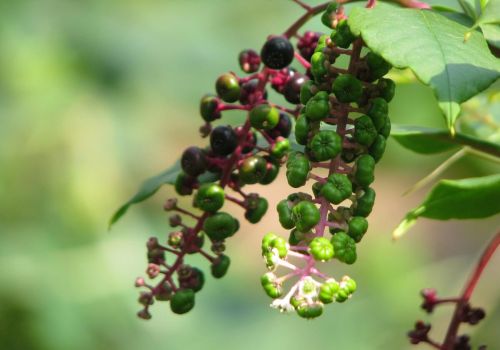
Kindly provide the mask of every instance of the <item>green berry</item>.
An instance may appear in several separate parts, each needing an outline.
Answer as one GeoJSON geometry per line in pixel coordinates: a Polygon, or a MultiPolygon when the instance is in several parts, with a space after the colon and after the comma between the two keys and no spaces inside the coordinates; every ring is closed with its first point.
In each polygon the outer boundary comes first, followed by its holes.
{"type": "Polygon", "coordinates": [[[262,239],[261,247],[262,249],[262,254],[263,254],[270,251],[272,247],[271,248],[271,244],[278,236],[273,233],[267,233],[262,239]]]}
{"type": "Polygon", "coordinates": [[[319,302],[316,302],[312,303],[301,303],[296,309],[297,314],[301,317],[303,318],[310,319],[318,317],[322,314],[323,310],[323,304],[319,302]]]}
{"type": "Polygon", "coordinates": [[[275,180],[279,173],[279,163],[275,160],[267,156],[263,158],[267,160],[266,172],[264,176],[258,183],[266,185],[271,183],[275,180]]]}
{"type": "Polygon", "coordinates": [[[395,84],[393,80],[389,79],[382,78],[378,80],[377,85],[378,95],[388,102],[390,102],[393,98],[395,94],[395,84]]]}
{"type": "Polygon", "coordinates": [[[280,258],[286,258],[286,257],[288,253],[288,245],[285,239],[281,238],[282,237],[277,237],[272,241],[270,246],[271,246],[272,249],[276,249],[280,258]]]}
{"type": "Polygon", "coordinates": [[[385,151],[386,145],[386,138],[381,135],[377,135],[377,137],[370,147],[369,149],[369,153],[374,159],[377,162],[381,159],[385,151]]]}
{"type": "Polygon", "coordinates": [[[332,279],[327,281],[321,285],[319,293],[319,297],[320,301],[326,304],[332,303],[334,301],[335,297],[338,292],[340,288],[339,283],[332,279]]]}
{"type": "Polygon", "coordinates": [[[195,303],[195,292],[191,289],[183,289],[185,290],[180,290],[175,293],[172,297],[170,301],[170,307],[172,311],[177,314],[184,314],[190,311],[194,307],[195,303]]]}
{"type": "Polygon", "coordinates": [[[333,174],[328,177],[327,183],[322,186],[320,194],[324,197],[330,202],[335,204],[339,204],[343,201],[351,196],[352,192],[352,184],[347,175],[343,174],[333,174]]]}
{"type": "Polygon", "coordinates": [[[328,117],[330,108],[329,103],[328,93],[324,91],[320,91],[307,102],[305,109],[305,113],[308,119],[312,121],[318,121],[328,117]]]}
{"type": "Polygon", "coordinates": [[[328,6],[323,14],[321,18],[322,23],[326,26],[330,28],[333,28],[333,21],[335,18],[335,14],[337,10],[338,6],[337,2],[333,2],[328,5],[328,6]]]}
{"type": "Polygon", "coordinates": [[[331,37],[332,40],[335,45],[342,48],[348,48],[351,44],[356,38],[352,33],[350,30],[346,20],[341,20],[337,25],[334,31],[332,32],[331,37]]]}
{"type": "Polygon", "coordinates": [[[217,241],[221,241],[233,235],[239,228],[239,221],[229,214],[224,212],[219,212],[205,219],[203,226],[203,231],[213,240],[217,241]]]}
{"type": "Polygon", "coordinates": [[[208,183],[201,186],[198,190],[194,198],[194,205],[204,211],[211,212],[215,212],[223,207],[225,197],[223,188],[216,184],[212,183],[208,183]]]}
{"type": "Polygon", "coordinates": [[[277,209],[279,217],[279,221],[283,228],[287,229],[291,229],[295,227],[295,224],[292,218],[292,211],[289,205],[289,201],[285,199],[285,200],[280,201],[277,206],[277,209]]]}
{"type": "Polygon", "coordinates": [[[342,289],[346,290],[349,294],[353,294],[356,290],[357,289],[357,285],[355,281],[351,278],[347,276],[345,276],[342,278],[341,285],[341,289],[342,289]]]}
{"type": "Polygon", "coordinates": [[[334,247],[328,239],[324,237],[315,237],[309,245],[309,250],[314,259],[318,261],[326,261],[331,259],[334,255],[334,247]]]}
{"type": "Polygon", "coordinates": [[[315,158],[319,161],[324,161],[332,159],[336,157],[340,152],[342,148],[342,140],[340,136],[335,132],[331,130],[322,130],[315,135],[311,141],[310,147],[313,154],[315,158]]]}
{"type": "Polygon", "coordinates": [[[363,194],[358,198],[357,199],[353,214],[357,216],[367,217],[371,212],[374,204],[376,195],[374,190],[371,188],[368,188],[364,189],[363,194]]]}
{"type": "Polygon", "coordinates": [[[382,98],[376,98],[371,101],[371,104],[369,110],[367,114],[371,119],[377,131],[380,131],[384,126],[388,117],[388,103],[382,98]]]}
{"type": "Polygon", "coordinates": [[[336,301],[337,302],[341,303],[346,301],[349,298],[350,294],[346,289],[341,288],[337,293],[335,297],[336,301]]]}
{"type": "Polygon", "coordinates": [[[368,223],[366,219],[364,217],[356,216],[352,218],[351,219],[348,224],[348,234],[356,243],[360,242],[362,238],[367,231],[368,227],[368,223]]]}
{"type": "Polygon", "coordinates": [[[380,135],[384,136],[387,139],[389,137],[391,129],[391,122],[389,118],[387,118],[384,125],[383,126],[380,131],[379,130],[380,135]]]}
{"type": "Polygon", "coordinates": [[[305,105],[314,95],[311,90],[315,85],[313,81],[311,80],[309,80],[305,82],[304,83],[301,87],[300,94],[300,100],[301,104],[305,105]]]}
{"type": "Polygon", "coordinates": [[[259,156],[252,156],[245,159],[239,168],[239,178],[243,183],[248,184],[255,184],[259,182],[259,181],[263,179],[267,172],[267,161],[263,157],[259,156]]]}
{"type": "Polygon", "coordinates": [[[332,91],[336,97],[339,102],[344,103],[349,103],[358,101],[361,97],[363,92],[363,88],[361,82],[357,78],[350,74],[343,74],[335,79],[332,85],[332,91]]]}
{"type": "Polygon", "coordinates": [[[316,205],[308,201],[302,201],[293,207],[292,212],[292,217],[296,225],[297,230],[303,232],[307,232],[315,226],[317,225],[320,220],[320,213],[316,205]]]}
{"type": "Polygon", "coordinates": [[[323,50],[326,46],[326,40],[329,36],[328,34],[324,34],[319,37],[317,45],[314,52],[322,52],[323,50]]]}
{"type": "Polygon", "coordinates": [[[279,298],[281,295],[282,297],[283,291],[281,285],[274,284],[272,283],[268,283],[270,284],[263,285],[264,290],[268,296],[274,299],[279,298]]]}
{"type": "Polygon", "coordinates": [[[308,159],[303,153],[299,152],[291,152],[288,159],[286,167],[287,167],[286,175],[289,185],[295,188],[303,186],[307,180],[310,168],[310,164],[308,159]]]}
{"type": "Polygon", "coordinates": [[[365,57],[366,62],[370,72],[370,77],[372,81],[380,78],[387,74],[392,67],[391,65],[380,56],[370,51],[365,57]]]}
{"type": "Polygon", "coordinates": [[[327,59],[324,53],[322,52],[316,52],[312,55],[311,60],[311,72],[313,75],[316,81],[323,81],[328,72],[328,70],[325,63],[327,63],[327,59]]]}
{"type": "Polygon", "coordinates": [[[268,202],[265,198],[259,197],[255,208],[247,209],[245,213],[245,217],[249,222],[254,224],[259,222],[265,214],[267,212],[268,206],[268,202]]]}
{"type": "Polygon", "coordinates": [[[276,279],[276,275],[275,274],[271,272],[268,272],[261,276],[260,282],[261,280],[261,285],[264,286],[268,284],[272,284],[274,283],[276,279]]]}
{"type": "Polygon", "coordinates": [[[290,142],[289,140],[282,137],[277,137],[276,142],[271,149],[271,155],[276,158],[280,159],[286,155],[290,150],[291,146],[290,147],[290,142]]]}
{"type": "Polygon", "coordinates": [[[240,95],[240,88],[238,80],[233,74],[227,73],[220,76],[216,82],[216,91],[218,95],[223,101],[231,103],[235,102],[239,99],[240,95]]]}
{"type": "Polygon", "coordinates": [[[208,95],[203,96],[200,102],[200,114],[205,121],[207,122],[211,122],[215,120],[220,118],[220,112],[216,111],[219,105],[219,101],[218,101],[216,96],[210,94],[208,95]]]}
{"type": "Polygon", "coordinates": [[[354,140],[358,143],[365,146],[370,146],[375,140],[378,134],[376,128],[373,123],[371,118],[365,115],[356,119],[354,123],[354,140]]]}
{"type": "Polygon", "coordinates": [[[230,258],[224,254],[220,255],[212,262],[211,269],[212,276],[215,278],[221,278],[226,275],[230,265],[230,258]]]}
{"type": "Polygon", "coordinates": [[[280,117],[279,114],[279,110],[269,105],[270,104],[260,104],[256,106],[250,111],[249,116],[250,122],[253,128],[259,129],[270,130],[277,126],[280,117]]]}
{"type": "Polygon", "coordinates": [[[301,145],[306,145],[308,140],[308,136],[310,129],[310,123],[306,115],[302,114],[298,116],[298,118],[295,125],[295,137],[297,142],[301,145]]]}
{"type": "Polygon", "coordinates": [[[369,186],[374,180],[374,175],[375,161],[373,157],[369,155],[361,155],[356,161],[356,167],[354,175],[355,180],[360,186],[365,187],[369,186]]]}
{"type": "Polygon", "coordinates": [[[349,264],[353,264],[357,258],[356,247],[356,243],[353,238],[352,238],[344,232],[341,231],[334,234],[331,240],[331,242],[334,248],[335,254],[335,258],[342,262],[349,264]]]}

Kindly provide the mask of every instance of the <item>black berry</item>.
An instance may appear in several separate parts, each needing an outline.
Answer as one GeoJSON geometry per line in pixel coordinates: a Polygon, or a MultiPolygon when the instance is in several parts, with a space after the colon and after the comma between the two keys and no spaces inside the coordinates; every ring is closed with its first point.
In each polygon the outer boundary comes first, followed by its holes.
{"type": "Polygon", "coordinates": [[[220,156],[225,156],[231,153],[236,149],[238,140],[235,131],[231,127],[227,126],[219,126],[214,128],[210,136],[210,143],[213,153],[220,156]]]}
{"type": "Polygon", "coordinates": [[[196,147],[188,147],[184,152],[181,158],[181,166],[185,173],[191,176],[195,177],[203,173],[206,169],[206,161],[204,152],[200,148],[196,147]]]}
{"type": "Polygon", "coordinates": [[[292,61],[294,57],[294,50],[292,45],[288,39],[284,37],[280,36],[278,37],[274,37],[270,39],[266,42],[262,48],[260,55],[263,63],[269,68],[274,69],[280,69],[284,68],[289,65],[292,61]]]}

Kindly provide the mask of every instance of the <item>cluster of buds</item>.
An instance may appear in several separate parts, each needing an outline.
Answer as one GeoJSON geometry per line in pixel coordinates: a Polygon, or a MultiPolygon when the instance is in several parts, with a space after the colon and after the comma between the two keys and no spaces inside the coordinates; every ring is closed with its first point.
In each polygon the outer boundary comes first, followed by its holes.
{"type": "MultiPolygon", "coordinates": [[[[458,312],[456,316],[457,328],[458,330],[458,324],[463,323],[474,325],[478,324],[486,315],[484,309],[471,307],[469,303],[459,298],[439,298],[435,289],[422,289],[421,294],[423,301],[420,307],[430,314],[433,312],[436,307],[445,304],[449,304],[456,305],[458,312]]],[[[428,344],[437,349],[448,350],[471,350],[470,340],[469,336],[465,334],[457,337],[452,345],[452,348],[445,348],[445,344],[440,344],[430,338],[431,325],[420,320],[415,323],[414,329],[408,332],[408,337],[411,343],[416,345],[423,343],[428,344]]],[[[479,346],[479,350],[485,350],[486,346],[479,346]]]]}
{"type": "MultiPolygon", "coordinates": [[[[342,302],[348,299],[357,287],[351,277],[345,276],[338,282],[316,269],[316,263],[334,259],[347,264],[353,264],[357,258],[356,246],[362,239],[368,228],[367,216],[372,212],[376,193],[370,186],[374,179],[374,166],[382,157],[391,126],[388,116],[388,104],[394,96],[395,82],[382,77],[392,68],[383,58],[366,49],[362,57],[363,41],[351,33],[342,7],[332,2],[322,16],[322,22],[333,30],[331,34],[320,36],[309,61],[302,56],[299,60],[308,71],[311,78],[302,84],[300,91],[301,108],[296,121],[294,133],[297,143],[304,146],[303,150],[291,152],[288,156],[286,166],[286,176],[289,185],[294,188],[302,187],[310,180],[314,181],[312,188],[313,196],[300,192],[291,194],[276,206],[282,227],[291,230],[288,241],[273,234],[265,235],[262,245],[262,253],[268,268],[272,271],[279,266],[291,269],[291,273],[278,278],[273,273],[264,275],[262,282],[264,289],[269,296],[275,299],[271,305],[283,311],[296,310],[300,316],[310,318],[320,316],[324,304],[334,301],[342,302]],[[291,278],[298,278],[284,298],[279,299],[283,293],[282,283],[291,278]],[[299,267],[289,262],[290,257],[305,261],[305,267],[299,267]],[[349,57],[347,68],[338,64],[340,56],[349,57]],[[325,237],[328,231],[331,238],[325,237]]],[[[310,40],[311,34],[303,37],[310,40]]]]}

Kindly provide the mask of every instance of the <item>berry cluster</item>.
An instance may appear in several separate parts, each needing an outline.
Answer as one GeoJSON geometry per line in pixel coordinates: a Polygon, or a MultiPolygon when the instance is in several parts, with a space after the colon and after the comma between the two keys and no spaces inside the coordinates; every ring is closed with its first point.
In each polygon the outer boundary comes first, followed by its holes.
{"type": "MultiPolygon", "coordinates": [[[[201,135],[210,139],[207,148],[190,147],[183,152],[181,160],[182,172],[178,175],[175,185],[176,192],[182,196],[193,195],[193,207],[202,212],[198,214],[181,208],[176,199],[169,199],[165,205],[165,210],[174,213],[170,217],[170,225],[179,229],[169,234],[164,245],[156,238],[149,239],[147,246],[149,264],[146,272],[149,277],[159,281],[154,285],[147,284],[143,278],[137,278],[136,286],[147,288],[140,295],[139,301],[144,307],[138,314],[140,318],[150,319],[149,307],[156,301],[170,301],[170,308],[175,313],[183,315],[194,307],[195,293],[201,290],[205,280],[204,273],[198,268],[186,264],[184,260],[187,255],[199,253],[210,262],[212,276],[219,279],[226,274],[231,260],[225,253],[225,240],[235,234],[239,228],[238,220],[222,209],[226,201],[234,202],[245,210],[245,218],[252,223],[259,222],[268,209],[268,200],[255,193],[245,193],[243,187],[248,184],[269,184],[274,181],[291,147],[288,139],[293,125],[291,118],[298,116],[299,108],[290,109],[268,101],[266,88],[268,84],[292,104],[300,103],[301,87],[310,78],[289,67],[294,58],[295,50],[286,36],[272,36],[265,42],[259,55],[255,50],[243,50],[239,56],[240,69],[248,76],[240,77],[232,72],[221,75],[215,82],[216,94],[205,95],[200,101],[200,113],[205,123],[200,129],[201,135]],[[247,114],[242,126],[212,125],[228,110],[241,110],[247,114]],[[206,240],[210,241],[212,255],[203,249],[206,240]],[[175,258],[170,265],[167,261],[166,252],[175,258]],[[182,216],[194,222],[191,226],[183,220],[182,216]]],[[[301,45],[303,50],[310,50],[316,44],[313,33],[302,40],[301,45]]]]}
{"type": "Polygon", "coordinates": [[[300,60],[309,71],[312,78],[302,84],[300,92],[301,109],[295,125],[295,138],[298,144],[304,146],[303,150],[289,153],[286,165],[286,176],[290,187],[297,188],[304,186],[309,179],[315,180],[312,186],[313,196],[300,192],[291,194],[277,205],[279,220],[283,228],[291,230],[288,241],[272,233],[266,235],[262,242],[262,253],[269,271],[261,279],[264,290],[274,300],[271,305],[283,311],[296,311],[300,317],[313,318],[321,315],[324,304],[346,301],[356,289],[356,282],[346,275],[339,282],[316,269],[316,262],[323,262],[335,259],[347,264],[352,264],[357,260],[356,246],[362,239],[368,228],[367,216],[371,213],[375,198],[375,191],[369,186],[374,180],[374,166],[382,157],[391,125],[388,116],[388,102],[393,98],[395,85],[393,81],[382,78],[392,67],[379,56],[369,51],[362,56],[363,41],[351,33],[341,7],[333,2],[326,10],[322,18],[324,24],[333,29],[330,35],[324,35],[320,37],[309,62],[304,59],[300,60]],[[279,278],[274,271],[280,266],[292,271],[279,278]],[[283,284],[291,278],[296,279],[285,296],[283,284]],[[348,65],[343,67],[338,63],[340,56],[348,56],[348,65]],[[303,268],[290,263],[291,258],[303,262],[303,268]],[[332,235],[329,239],[325,235],[326,230],[332,235]],[[327,174],[320,175],[325,169],[327,174]]]}

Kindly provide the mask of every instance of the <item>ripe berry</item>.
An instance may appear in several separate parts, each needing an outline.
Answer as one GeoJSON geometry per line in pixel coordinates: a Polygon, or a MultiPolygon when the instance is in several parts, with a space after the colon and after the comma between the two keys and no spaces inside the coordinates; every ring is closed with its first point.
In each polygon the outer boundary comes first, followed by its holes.
{"type": "Polygon", "coordinates": [[[230,103],[235,102],[239,99],[240,95],[240,88],[238,80],[233,74],[227,73],[220,76],[216,82],[216,91],[219,97],[226,102],[230,103]]]}
{"type": "Polygon", "coordinates": [[[284,87],[283,92],[284,98],[289,102],[293,104],[300,104],[300,94],[302,85],[310,78],[304,75],[299,73],[295,73],[292,77],[289,78],[284,87]]]}
{"type": "Polygon", "coordinates": [[[282,112],[280,112],[279,121],[277,125],[272,129],[268,131],[268,135],[274,139],[275,139],[281,136],[281,137],[288,138],[291,132],[292,126],[292,122],[290,118],[286,113],[282,112]]]}
{"type": "Polygon", "coordinates": [[[246,73],[253,73],[258,71],[260,66],[261,61],[260,58],[259,54],[255,51],[251,49],[247,49],[240,52],[239,57],[239,64],[241,69],[246,73]]]}
{"type": "Polygon", "coordinates": [[[263,96],[261,92],[257,92],[257,88],[259,83],[259,79],[253,79],[242,84],[240,94],[239,100],[241,104],[249,104],[257,102],[262,99],[267,99],[267,91],[264,91],[263,96]]]}
{"type": "Polygon", "coordinates": [[[210,143],[212,150],[216,155],[225,156],[233,152],[236,148],[238,144],[238,140],[236,132],[229,126],[219,126],[212,130],[210,137],[210,143]]]}
{"type": "Polygon", "coordinates": [[[280,69],[284,68],[289,65],[292,61],[294,57],[294,50],[292,45],[288,39],[282,36],[278,36],[270,39],[266,42],[262,48],[260,55],[263,63],[269,68],[274,69],[280,69]]]}
{"type": "Polygon", "coordinates": [[[189,175],[195,177],[203,173],[206,169],[206,164],[205,155],[202,149],[192,146],[185,150],[181,158],[181,166],[184,172],[189,175]]]}

